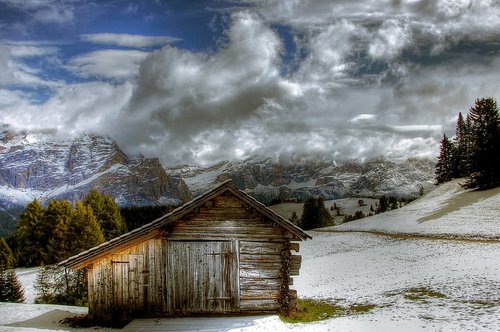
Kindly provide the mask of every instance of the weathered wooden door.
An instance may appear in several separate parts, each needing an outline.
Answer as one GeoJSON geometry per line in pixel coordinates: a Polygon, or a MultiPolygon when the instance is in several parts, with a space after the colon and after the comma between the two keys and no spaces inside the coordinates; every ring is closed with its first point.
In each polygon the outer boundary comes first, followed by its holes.
{"type": "Polygon", "coordinates": [[[166,297],[167,311],[171,313],[179,312],[188,313],[220,313],[237,311],[239,306],[239,289],[238,284],[239,276],[237,262],[237,241],[167,241],[166,250],[167,261],[166,278],[166,297]]]}
{"type": "Polygon", "coordinates": [[[132,312],[142,311],[144,309],[145,299],[145,294],[147,294],[147,285],[144,281],[145,277],[144,257],[142,254],[125,254],[123,255],[115,255],[111,261],[112,275],[112,298],[113,307],[120,308],[125,308],[132,312]]]}

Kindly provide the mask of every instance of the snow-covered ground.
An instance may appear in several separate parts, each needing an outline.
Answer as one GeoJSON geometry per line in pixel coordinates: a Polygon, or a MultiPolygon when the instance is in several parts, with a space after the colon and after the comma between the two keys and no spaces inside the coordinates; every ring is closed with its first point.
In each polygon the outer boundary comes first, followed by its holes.
{"type": "MultiPolygon", "coordinates": [[[[299,276],[294,278],[293,288],[297,290],[300,297],[327,299],[346,306],[353,304],[372,304],[376,307],[368,313],[339,317],[308,324],[285,324],[276,316],[234,319],[230,321],[218,318],[219,325],[191,318],[184,321],[177,319],[154,321],[167,329],[174,330],[181,325],[189,329],[213,329],[216,325],[227,331],[403,331],[500,331],[500,241],[470,241],[436,238],[399,238],[359,232],[335,233],[312,231],[313,239],[301,243],[302,267],[299,276]],[[423,289],[425,294],[418,296],[413,289],[423,289]]],[[[401,209],[334,227],[335,230],[374,230],[387,232],[474,238],[500,238],[500,194],[498,189],[488,192],[464,193],[455,182],[441,187],[401,209]]],[[[26,320],[55,309],[69,310],[73,312],[85,312],[85,308],[23,304],[0,304],[0,331],[46,331],[39,329],[1,326],[5,324],[26,320]]],[[[17,270],[27,291],[27,298],[32,299],[33,288],[26,287],[33,282],[36,270],[17,270]]]]}
{"type": "Polygon", "coordinates": [[[336,226],[330,229],[350,231],[379,231],[398,234],[410,234],[444,236],[466,238],[486,238],[500,239],[500,187],[484,191],[462,190],[458,183],[465,180],[454,180],[440,186],[431,192],[404,207],[381,214],[336,226]]]}

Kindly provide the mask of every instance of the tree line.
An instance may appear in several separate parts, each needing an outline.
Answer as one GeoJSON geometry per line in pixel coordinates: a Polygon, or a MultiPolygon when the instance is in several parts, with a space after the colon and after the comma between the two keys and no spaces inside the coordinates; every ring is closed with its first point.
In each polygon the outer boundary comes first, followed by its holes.
{"type": "Polygon", "coordinates": [[[2,238],[0,244],[3,253],[0,257],[0,265],[3,264],[7,267],[12,266],[36,266],[53,264],[86,250],[103,242],[124,233],[127,229],[118,207],[112,198],[108,195],[102,194],[94,188],[82,200],[77,201],[73,204],[63,199],[56,199],[50,200],[45,209],[37,199],[29,203],[21,214],[14,235],[10,238],[8,243],[2,238]]]}
{"type": "Polygon", "coordinates": [[[462,184],[465,188],[489,189],[500,185],[500,116],[496,101],[492,98],[477,99],[464,118],[461,111],[458,115],[454,138],[450,139],[445,134],[440,142],[440,149],[435,172],[435,184],[441,184],[455,178],[466,178],[466,182],[462,184]]]}
{"type": "Polygon", "coordinates": [[[63,199],[51,199],[45,207],[36,199],[29,203],[20,215],[15,233],[7,239],[0,238],[0,302],[23,302],[24,298],[22,287],[13,269],[17,266],[42,266],[37,275],[35,283],[35,289],[37,293],[36,303],[52,303],[76,305],[83,305],[87,300],[87,290],[84,270],[73,271],[53,264],[93,247],[160,217],[171,211],[174,207],[163,205],[157,206],[125,207],[120,209],[109,195],[103,194],[93,188],[82,200],[72,203],[63,199]]]}

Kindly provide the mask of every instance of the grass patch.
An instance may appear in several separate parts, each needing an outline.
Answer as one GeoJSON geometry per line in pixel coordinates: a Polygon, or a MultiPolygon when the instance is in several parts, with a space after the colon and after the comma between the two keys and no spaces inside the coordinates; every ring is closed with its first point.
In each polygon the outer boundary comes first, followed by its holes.
{"type": "Polygon", "coordinates": [[[470,304],[482,307],[491,308],[493,307],[500,306],[500,300],[473,300],[469,301],[465,301],[466,303],[470,303],[470,304]]]}
{"type": "Polygon", "coordinates": [[[415,301],[424,301],[430,298],[444,298],[448,297],[444,294],[426,287],[417,287],[413,288],[409,288],[403,291],[404,293],[404,298],[415,301]]]}
{"type": "Polygon", "coordinates": [[[364,304],[354,304],[348,307],[348,311],[353,314],[366,313],[370,311],[376,307],[376,305],[368,303],[364,304]]]}
{"type": "Polygon", "coordinates": [[[295,309],[288,316],[280,315],[281,320],[287,323],[304,323],[328,319],[333,317],[348,316],[346,315],[360,314],[368,312],[376,307],[374,304],[353,304],[347,307],[325,300],[305,299],[297,299],[297,304],[295,309]]]}

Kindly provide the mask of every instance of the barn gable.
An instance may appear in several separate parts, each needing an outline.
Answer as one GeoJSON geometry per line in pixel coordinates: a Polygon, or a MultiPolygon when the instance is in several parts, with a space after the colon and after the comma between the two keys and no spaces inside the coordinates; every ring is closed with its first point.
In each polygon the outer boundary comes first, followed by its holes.
{"type": "Polygon", "coordinates": [[[164,216],[137,229],[63,261],[60,265],[75,268],[87,267],[89,286],[89,314],[101,317],[112,309],[119,309],[134,315],[166,315],[180,313],[225,313],[266,312],[286,309],[293,302],[294,292],[288,288],[292,281],[291,276],[299,274],[300,256],[292,255],[291,251],[298,251],[299,245],[295,241],[301,241],[311,237],[296,226],[267,208],[252,197],[232,186],[229,180],[164,216]]]}

